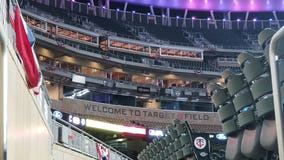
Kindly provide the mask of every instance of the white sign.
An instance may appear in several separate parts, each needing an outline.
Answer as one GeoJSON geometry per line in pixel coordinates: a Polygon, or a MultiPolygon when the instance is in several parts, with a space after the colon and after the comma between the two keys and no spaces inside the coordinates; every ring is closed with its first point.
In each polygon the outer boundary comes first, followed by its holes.
{"type": "Polygon", "coordinates": [[[84,84],[86,83],[85,80],[86,82],[86,77],[84,76],[73,74],[72,75],[72,82],[84,84]]]}
{"type": "Polygon", "coordinates": [[[196,137],[194,141],[194,144],[197,149],[201,149],[200,150],[205,148],[206,146],[206,140],[202,137],[196,137]]]}
{"type": "Polygon", "coordinates": [[[156,137],[160,136],[163,136],[164,135],[162,130],[159,130],[149,129],[148,133],[150,137],[151,136],[158,136],[156,137]]]}

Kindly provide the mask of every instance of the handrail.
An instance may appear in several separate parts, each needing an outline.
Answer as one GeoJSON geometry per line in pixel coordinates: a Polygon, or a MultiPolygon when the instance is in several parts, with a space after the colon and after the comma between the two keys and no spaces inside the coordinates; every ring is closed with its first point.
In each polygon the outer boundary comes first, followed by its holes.
{"type": "MultiPolygon", "coordinates": [[[[102,141],[98,139],[86,132],[81,129],[80,129],[77,127],[61,119],[55,118],[57,117],[52,117],[53,121],[52,119],[53,123],[52,124],[56,123],[56,122],[62,125],[66,126],[71,129],[74,130],[80,134],[84,136],[86,136],[95,142],[97,142],[103,145],[112,151],[113,151],[124,158],[126,158],[128,160],[132,160],[131,158],[124,154],[112,147],[108,145],[102,141]]],[[[81,150],[83,154],[85,152],[81,150]]],[[[67,146],[71,148],[73,147],[69,146],[67,146]]],[[[56,133],[53,134],[55,134],[57,133],[54,131],[52,131],[56,133]]],[[[87,154],[89,155],[88,152],[87,154]]],[[[97,158],[96,156],[95,158],[97,158]]]]}
{"type": "Polygon", "coordinates": [[[275,114],[275,118],[277,134],[278,147],[278,151],[280,160],[284,160],[284,118],[283,105],[282,107],[283,100],[281,100],[281,95],[282,97],[280,90],[281,86],[279,78],[281,76],[278,74],[283,74],[283,68],[279,68],[278,64],[279,60],[283,60],[283,56],[284,50],[283,46],[284,40],[284,28],[283,26],[280,30],[275,33],[271,39],[269,51],[269,58],[271,74],[272,85],[275,114]]]}

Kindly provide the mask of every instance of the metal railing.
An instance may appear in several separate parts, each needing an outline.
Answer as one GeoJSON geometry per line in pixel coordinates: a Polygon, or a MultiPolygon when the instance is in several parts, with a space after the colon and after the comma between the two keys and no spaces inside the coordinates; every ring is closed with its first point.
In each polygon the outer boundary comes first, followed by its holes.
{"type": "MultiPolygon", "coordinates": [[[[44,4],[42,1],[42,5],[45,5],[70,12],[71,11],[75,14],[82,14],[81,17],[87,17],[83,15],[90,15],[95,16],[102,17],[124,23],[126,22],[136,26],[152,24],[177,27],[181,27],[187,29],[213,29],[236,30],[247,30],[254,29],[260,30],[265,28],[269,28],[273,27],[278,28],[284,24],[284,20],[248,20],[213,20],[193,18],[187,18],[167,17],[159,15],[153,15],[144,13],[140,13],[110,9],[105,8],[97,6],[91,6],[84,3],[75,2],[68,0],[57,0],[60,1],[66,1],[61,8],[58,6],[53,6],[51,1],[55,1],[53,0],[48,1],[51,4],[44,4]],[[83,10],[78,8],[86,7],[87,10],[81,11],[83,10]],[[80,7],[72,7],[76,5],[80,7]],[[93,10],[92,14],[89,10],[93,10]]],[[[255,49],[250,47],[245,47],[241,45],[232,46],[226,45],[227,46],[218,45],[214,45],[214,48],[227,49],[241,49],[250,50],[255,49]]],[[[181,46],[193,46],[189,43],[168,41],[167,41],[165,41],[169,44],[181,46]]],[[[138,39],[138,37],[125,35],[119,33],[112,34],[119,37],[123,37],[133,39],[138,39]]],[[[112,31],[108,31],[106,32],[113,33],[112,31]]],[[[41,3],[40,1],[35,3],[41,3]]],[[[203,47],[199,46],[201,48],[203,47]]]]}
{"type": "Polygon", "coordinates": [[[80,153],[95,158],[93,159],[97,159],[99,158],[99,154],[97,150],[97,144],[100,144],[109,149],[109,155],[111,160],[132,160],[131,158],[122,153],[89,134],[85,132],[77,127],[67,122],[57,118],[53,117],[51,125],[52,130],[54,137],[54,142],[59,145],[62,145],[68,148],[76,151],[80,153]],[[63,128],[63,127],[67,128],[68,132],[66,136],[68,136],[68,144],[60,142],[59,137],[59,128],[63,128]]]}

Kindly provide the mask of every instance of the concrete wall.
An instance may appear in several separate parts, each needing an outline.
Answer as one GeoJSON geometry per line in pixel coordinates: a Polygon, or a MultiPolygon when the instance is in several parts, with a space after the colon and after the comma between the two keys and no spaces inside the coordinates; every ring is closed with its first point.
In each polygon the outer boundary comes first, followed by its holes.
{"type": "Polygon", "coordinates": [[[28,90],[25,78],[25,74],[22,66],[17,58],[12,46],[8,46],[8,51],[6,59],[8,68],[7,85],[7,89],[6,93],[4,92],[7,96],[7,156],[8,160],[52,160],[51,147],[52,134],[50,128],[43,112],[41,111],[42,107],[37,100],[39,98],[34,95],[33,91],[28,90]]]}
{"type": "Polygon", "coordinates": [[[90,157],[86,155],[84,155],[80,153],[64,147],[62,146],[61,146],[54,144],[53,147],[53,154],[54,160],[95,160],[95,159],[90,157]]]}

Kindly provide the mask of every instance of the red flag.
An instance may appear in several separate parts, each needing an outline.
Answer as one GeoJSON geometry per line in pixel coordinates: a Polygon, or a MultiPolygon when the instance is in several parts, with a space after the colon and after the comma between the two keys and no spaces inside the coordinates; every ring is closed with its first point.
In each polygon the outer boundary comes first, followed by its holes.
{"type": "Polygon", "coordinates": [[[23,23],[19,7],[17,4],[15,7],[15,11],[14,28],[16,35],[16,47],[21,58],[25,69],[28,86],[30,88],[32,88],[37,87],[40,79],[39,70],[37,63],[35,59],[35,56],[32,50],[26,31],[24,27],[24,23],[23,23]]]}

